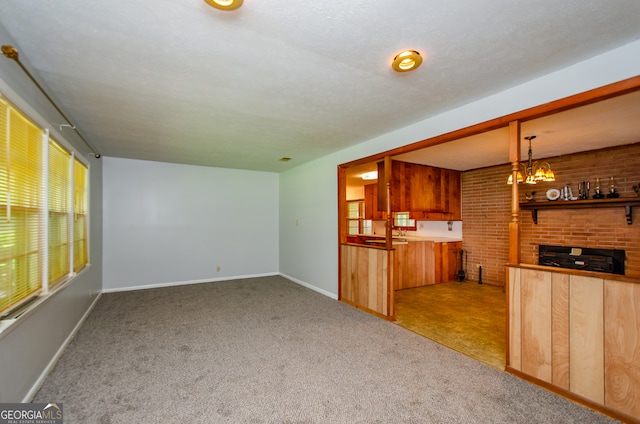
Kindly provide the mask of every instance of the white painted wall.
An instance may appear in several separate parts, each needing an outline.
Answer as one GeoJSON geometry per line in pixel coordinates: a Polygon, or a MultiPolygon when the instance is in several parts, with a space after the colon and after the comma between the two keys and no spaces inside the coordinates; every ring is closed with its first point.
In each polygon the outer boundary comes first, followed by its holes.
{"type": "Polygon", "coordinates": [[[114,158],[106,157],[104,161],[104,259],[103,290],[109,291],[262,275],[278,274],[278,182],[279,176],[275,173],[237,170],[114,158]]]}
{"type": "Polygon", "coordinates": [[[280,240],[286,243],[280,245],[280,272],[297,282],[309,286],[318,291],[332,297],[336,296],[337,272],[337,247],[338,233],[337,208],[337,170],[335,160],[331,157],[326,157],[288,171],[284,180],[280,173],[280,240]],[[287,194],[283,198],[282,193],[287,194]]]}
{"type": "Polygon", "coordinates": [[[337,297],[338,273],[337,194],[337,165],[462,128],[632,77],[640,75],[640,40],[601,55],[431,118],[422,121],[300,166],[280,174],[280,273],[337,297]],[[295,218],[302,218],[300,226],[294,227],[295,218]]]}

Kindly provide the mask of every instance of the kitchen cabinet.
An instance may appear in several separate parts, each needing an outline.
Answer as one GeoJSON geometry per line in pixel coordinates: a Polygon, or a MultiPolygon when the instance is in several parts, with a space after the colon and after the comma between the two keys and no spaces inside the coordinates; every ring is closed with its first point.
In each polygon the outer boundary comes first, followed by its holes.
{"type": "Polygon", "coordinates": [[[383,209],[379,209],[378,200],[378,185],[374,183],[375,184],[369,184],[364,186],[364,196],[365,200],[364,211],[365,209],[364,215],[365,219],[370,220],[386,220],[386,207],[383,209]]]}
{"type": "Polygon", "coordinates": [[[462,242],[448,242],[446,243],[440,243],[442,246],[443,257],[441,262],[443,269],[442,273],[443,277],[443,282],[452,281],[457,281],[460,267],[460,251],[462,248],[462,242]]]}
{"type": "Polygon", "coordinates": [[[434,246],[435,262],[434,260],[435,269],[436,283],[442,283],[452,281],[457,281],[458,276],[458,272],[460,268],[459,261],[459,252],[462,248],[462,242],[436,242],[434,246]]]}
{"type": "MultiPolygon", "coordinates": [[[[391,207],[392,212],[410,212],[411,219],[424,220],[461,220],[461,204],[460,199],[461,175],[458,171],[399,161],[392,161],[392,167],[390,179],[391,207]]],[[[386,210],[386,189],[383,178],[378,179],[378,209],[386,210]]],[[[384,175],[384,162],[378,162],[378,176],[384,175]]]]}
{"type": "Polygon", "coordinates": [[[436,274],[434,245],[434,241],[417,241],[401,245],[394,246],[396,251],[394,258],[394,289],[396,290],[419,287],[436,283],[436,274]]]}
{"type": "Polygon", "coordinates": [[[396,253],[394,260],[394,289],[398,290],[442,283],[449,281],[456,281],[459,267],[457,260],[457,255],[462,246],[462,242],[437,242],[425,240],[427,241],[410,241],[405,245],[395,245],[396,253]]]}

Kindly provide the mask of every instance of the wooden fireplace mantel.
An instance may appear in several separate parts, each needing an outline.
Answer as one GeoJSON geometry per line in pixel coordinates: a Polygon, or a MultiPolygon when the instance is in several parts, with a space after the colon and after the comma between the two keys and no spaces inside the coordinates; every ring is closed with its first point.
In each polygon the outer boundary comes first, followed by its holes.
{"type": "Polygon", "coordinates": [[[627,224],[632,224],[632,208],[635,206],[640,206],[640,198],[607,198],[603,199],[596,199],[568,201],[560,200],[555,201],[533,202],[525,202],[519,203],[520,209],[525,210],[531,210],[534,225],[538,223],[538,210],[553,209],[575,209],[598,208],[603,208],[624,207],[627,224]]]}

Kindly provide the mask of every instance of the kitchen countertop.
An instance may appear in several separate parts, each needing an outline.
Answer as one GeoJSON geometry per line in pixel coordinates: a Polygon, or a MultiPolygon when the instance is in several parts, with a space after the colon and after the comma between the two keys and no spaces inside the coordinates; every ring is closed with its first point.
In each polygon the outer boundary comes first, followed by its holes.
{"type": "MultiPolygon", "coordinates": [[[[460,238],[450,237],[428,236],[421,236],[411,235],[401,236],[393,235],[394,243],[402,241],[411,242],[423,241],[442,242],[460,242],[463,240],[460,238]]],[[[357,236],[384,239],[386,235],[378,234],[357,234],[357,236]]]]}

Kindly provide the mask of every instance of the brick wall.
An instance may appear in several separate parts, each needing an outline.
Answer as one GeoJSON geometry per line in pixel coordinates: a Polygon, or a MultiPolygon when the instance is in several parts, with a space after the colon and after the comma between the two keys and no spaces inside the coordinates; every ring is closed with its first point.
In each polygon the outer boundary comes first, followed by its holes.
{"type": "MultiPolygon", "coordinates": [[[[462,210],[464,247],[468,257],[467,273],[471,280],[478,280],[478,265],[482,265],[484,283],[503,286],[505,281],[504,265],[508,262],[508,226],[510,219],[510,205],[511,187],[505,183],[511,169],[509,164],[464,172],[462,176],[462,210]]],[[[521,211],[521,263],[537,264],[537,246],[541,244],[579,246],[593,248],[614,248],[627,250],[626,276],[640,279],[640,207],[633,210],[633,225],[627,225],[623,206],[613,208],[593,209],[563,209],[538,211],[538,225],[533,224],[530,211],[521,211]]],[[[534,185],[520,184],[521,202],[526,192],[536,191],[535,200],[546,200],[545,193],[550,188],[561,188],[568,183],[577,197],[578,182],[588,180],[591,184],[590,196],[594,193],[595,178],[600,177],[606,195],[609,176],[614,176],[621,197],[637,197],[631,186],[640,184],[640,143],[619,147],[544,159],[550,163],[556,175],[556,181],[534,185]]]]}

